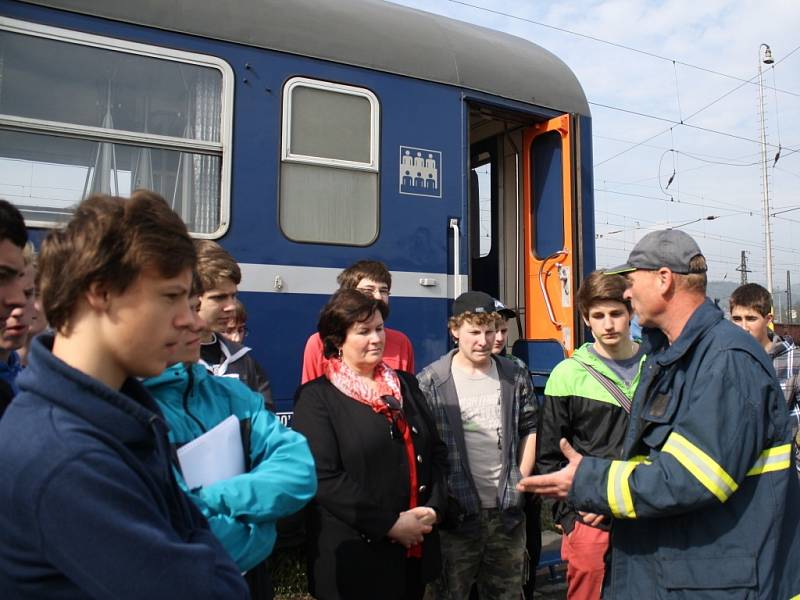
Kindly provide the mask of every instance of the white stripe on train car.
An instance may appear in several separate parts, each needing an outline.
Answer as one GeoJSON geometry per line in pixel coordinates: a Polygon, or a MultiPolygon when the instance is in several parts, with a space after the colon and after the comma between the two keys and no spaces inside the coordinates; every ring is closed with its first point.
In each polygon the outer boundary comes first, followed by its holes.
{"type": "MultiPolygon", "coordinates": [[[[314,294],[329,295],[337,289],[336,277],[341,272],[342,268],[310,267],[245,263],[240,263],[243,278],[238,290],[245,292],[279,293],[284,294],[314,294]]],[[[435,273],[392,271],[392,297],[401,297],[442,299],[453,297],[454,276],[443,273],[435,273]]],[[[460,275],[461,289],[467,290],[468,280],[466,275],[460,275]]]]}

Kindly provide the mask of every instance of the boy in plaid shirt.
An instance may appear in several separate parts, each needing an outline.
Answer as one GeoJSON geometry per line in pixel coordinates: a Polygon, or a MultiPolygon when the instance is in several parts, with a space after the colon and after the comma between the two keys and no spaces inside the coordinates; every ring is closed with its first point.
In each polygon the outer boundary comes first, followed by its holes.
{"type": "Polygon", "coordinates": [[[498,316],[493,298],[483,292],[471,291],[461,295],[453,302],[453,315],[447,324],[458,347],[426,367],[418,376],[420,387],[434,415],[439,434],[448,446],[448,491],[450,498],[447,515],[440,534],[443,564],[443,573],[434,586],[435,600],[467,600],[474,584],[480,598],[499,600],[518,600],[522,594],[525,547],[524,495],[515,488],[521,478],[531,474],[535,459],[535,446],[538,412],[527,368],[492,354],[498,316]]]}
{"type": "Polygon", "coordinates": [[[796,356],[796,347],[792,339],[783,339],[769,330],[773,319],[772,310],[772,295],[763,287],[752,282],[738,287],[730,297],[731,321],[755,337],[772,359],[777,378],[786,398],[791,417],[795,442],[796,467],[800,476],[800,457],[798,431],[800,424],[800,356],[796,356]]]}

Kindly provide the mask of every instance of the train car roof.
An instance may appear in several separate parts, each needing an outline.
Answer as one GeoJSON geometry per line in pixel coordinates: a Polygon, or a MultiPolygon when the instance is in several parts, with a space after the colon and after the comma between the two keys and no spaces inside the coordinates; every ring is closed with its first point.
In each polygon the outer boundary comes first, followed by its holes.
{"type": "Polygon", "coordinates": [[[322,59],[466,88],[560,111],[590,115],[588,103],[577,78],[564,62],[548,51],[519,37],[378,0],[116,0],[23,0],[29,3],[151,27],[322,59]]]}

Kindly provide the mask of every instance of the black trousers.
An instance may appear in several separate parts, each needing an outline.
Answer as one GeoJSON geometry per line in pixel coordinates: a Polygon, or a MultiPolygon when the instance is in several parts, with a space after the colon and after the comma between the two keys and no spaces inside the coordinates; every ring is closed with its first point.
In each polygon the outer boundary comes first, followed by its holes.
{"type": "Polygon", "coordinates": [[[529,574],[527,582],[524,585],[524,596],[525,600],[532,600],[535,588],[537,567],[540,558],[542,545],[541,538],[541,526],[540,522],[541,502],[540,498],[532,494],[526,494],[525,512],[526,516],[526,547],[529,558],[529,574]]]}
{"type": "Polygon", "coordinates": [[[274,590],[271,575],[268,566],[267,559],[260,563],[245,573],[244,578],[249,587],[252,600],[273,600],[274,594],[274,590]]]}

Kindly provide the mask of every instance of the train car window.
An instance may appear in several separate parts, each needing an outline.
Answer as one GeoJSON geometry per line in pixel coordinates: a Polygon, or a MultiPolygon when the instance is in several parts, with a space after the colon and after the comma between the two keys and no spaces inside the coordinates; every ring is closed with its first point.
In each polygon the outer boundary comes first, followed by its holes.
{"type": "Polygon", "coordinates": [[[215,58],[1,18],[0,23],[0,155],[0,195],[17,203],[30,226],[51,226],[69,218],[73,207],[81,198],[94,193],[128,196],[135,188],[150,188],[165,197],[198,237],[220,237],[228,226],[230,142],[233,72],[225,62],[215,58]]]}
{"type": "Polygon", "coordinates": [[[366,89],[299,77],[289,80],[284,89],[282,154],[279,210],[281,227],[284,234],[293,241],[354,245],[368,245],[377,238],[379,217],[379,104],[376,96],[366,89]]]}
{"type": "Polygon", "coordinates": [[[563,249],[565,241],[563,227],[564,220],[563,197],[563,165],[561,137],[558,132],[552,131],[540,135],[533,139],[531,146],[531,180],[533,185],[531,206],[533,213],[534,232],[533,241],[535,255],[540,258],[545,258],[563,249]]]}
{"type": "Polygon", "coordinates": [[[302,86],[298,86],[292,93],[291,154],[329,158],[362,163],[370,163],[370,141],[371,104],[366,97],[349,94],[344,94],[302,86]]]}

